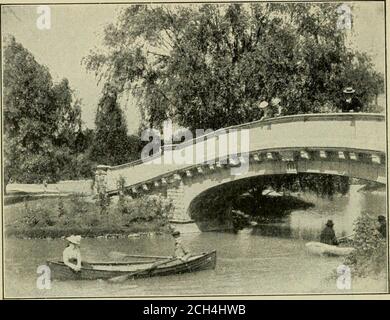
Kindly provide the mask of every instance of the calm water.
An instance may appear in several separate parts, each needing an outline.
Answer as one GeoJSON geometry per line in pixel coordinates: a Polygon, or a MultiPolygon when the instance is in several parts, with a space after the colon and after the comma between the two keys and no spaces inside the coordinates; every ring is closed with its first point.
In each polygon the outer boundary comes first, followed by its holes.
{"type": "MultiPolygon", "coordinates": [[[[374,215],[385,214],[385,194],[380,192],[372,193],[364,193],[356,192],[358,186],[352,186],[349,196],[335,197],[332,201],[317,198],[308,194],[301,197],[314,203],[316,207],[303,211],[295,211],[282,222],[268,226],[261,225],[251,229],[245,229],[236,234],[211,232],[205,233],[188,232],[182,234],[183,242],[194,252],[201,252],[213,249],[217,249],[217,265],[215,270],[173,276],[132,280],[114,284],[99,280],[93,281],[53,281],[51,290],[40,290],[36,288],[36,269],[48,259],[59,258],[65,245],[65,240],[34,240],[6,239],[5,248],[5,296],[10,297],[51,297],[60,296],[79,297],[83,296],[94,297],[117,297],[170,295],[174,296],[187,295],[227,295],[317,293],[351,293],[351,290],[337,290],[335,281],[331,276],[333,270],[342,262],[342,258],[316,257],[306,252],[305,247],[307,240],[315,239],[327,219],[334,219],[336,232],[340,235],[351,233],[353,220],[363,211],[368,211],[374,215]]],[[[108,253],[112,251],[161,255],[171,255],[173,251],[173,239],[168,236],[157,236],[153,238],[119,239],[114,240],[98,239],[84,239],[82,248],[83,260],[110,260],[108,253]]],[[[356,283],[352,283],[352,292],[382,292],[386,290],[386,282],[380,279],[367,279],[356,283]]]]}

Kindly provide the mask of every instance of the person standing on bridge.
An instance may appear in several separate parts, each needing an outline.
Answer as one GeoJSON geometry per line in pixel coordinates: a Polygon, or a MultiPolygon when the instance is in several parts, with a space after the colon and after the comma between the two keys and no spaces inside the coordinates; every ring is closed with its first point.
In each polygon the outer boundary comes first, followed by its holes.
{"type": "Polygon", "coordinates": [[[334,224],[332,220],[328,220],[325,227],[322,231],[320,237],[320,242],[323,243],[330,245],[337,245],[339,244],[336,237],[335,232],[333,228],[334,224]]]}
{"type": "Polygon", "coordinates": [[[348,87],[343,90],[344,98],[341,104],[341,108],[342,112],[358,112],[362,111],[362,107],[363,107],[360,101],[355,95],[355,91],[352,87],[348,87]]]}
{"type": "Polygon", "coordinates": [[[271,100],[271,105],[273,109],[273,116],[278,117],[282,115],[282,106],[279,104],[281,103],[281,99],[277,97],[276,97],[271,100]]]}
{"type": "Polygon", "coordinates": [[[269,105],[267,101],[262,101],[261,103],[260,101],[259,107],[262,113],[260,120],[263,120],[271,117],[270,111],[271,112],[269,105]]]}

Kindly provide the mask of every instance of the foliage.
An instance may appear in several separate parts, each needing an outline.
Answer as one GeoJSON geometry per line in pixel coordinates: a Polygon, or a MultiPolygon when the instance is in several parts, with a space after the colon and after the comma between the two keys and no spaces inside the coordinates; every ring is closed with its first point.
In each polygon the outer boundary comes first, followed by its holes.
{"type": "MultiPolygon", "coordinates": [[[[47,67],[41,65],[34,59],[33,55],[12,37],[8,37],[5,41],[4,52],[4,72],[3,76],[4,82],[4,122],[5,184],[11,179],[15,182],[33,183],[45,180],[49,182],[57,181],[61,178],[73,177],[72,158],[77,155],[77,138],[84,134],[81,125],[81,101],[75,98],[67,79],[63,79],[58,84],[53,83],[52,78],[47,67]]],[[[88,170],[84,170],[83,174],[87,174],[88,170]]]]}
{"type": "Polygon", "coordinates": [[[354,230],[355,233],[353,241],[353,246],[355,249],[350,255],[346,257],[345,264],[351,268],[352,275],[361,276],[366,276],[372,274],[378,274],[385,271],[387,267],[387,251],[386,240],[382,238],[377,229],[377,221],[366,213],[365,213],[356,220],[354,230]]]}
{"type": "Polygon", "coordinates": [[[125,225],[131,223],[135,221],[145,221],[160,220],[162,223],[167,224],[173,213],[173,209],[174,209],[172,201],[160,196],[153,195],[149,196],[145,196],[141,198],[133,199],[125,198],[118,202],[118,206],[117,210],[123,214],[125,221],[125,225]]]}
{"type": "Polygon", "coordinates": [[[112,165],[116,165],[129,162],[138,158],[140,154],[141,144],[139,137],[134,135],[130,136],[127,135],[127,127],[123,113],[117,101],[117,93],[115,88],[109,84],[105,84],[102,97],[99,102],[95,121],[96,127],[93,141],[90,152],[90,158],[96,162],[101,164],[112,165]]]}
{"type": "Polygon", "coordinates": [[[340,102],[343,86],[354,86],[357,90],[357,94],[365,106],[365,110],[373,111],[369,104],[383,89],[383,76],[374,71],[369,58],[364,54],[346,49],[344,31],[337,28],[338,14],[336,10],[338,4],[321,3],[308,5],[303,3],[255,3],[251,4],[207,4],[186,6],[156,5],[134,5],[123,9],[116,22],[108,25],[105,30],[105,50],[93,52],[83,60],[87,69],[95,72],[98,77],[112,82],[120,93],[131,94],[138,98],[138,103],[145,122],[145,126],[158,128],[166,118],[171,118],[181,126],[193,129],[216,129],[260,119],[259,101],[278,97],[282,100],[283,114],[319,112],[325,104],[332,110],[336,109],[340,102]]]}
{"type": "Polygon", "coordinates": [[[19,236],[41,237],[48,236],[60,236],[75,233],[89,236],[104,235],[108,233],[123,234],[142,231],[161,231],[168,230],[169,226],[168,218],[172,215],[173,206],[171,201],[157,196],[151,196],[140,199],[133,200],[127,197],[117,203],[112,202],[106,207],[105,212],[102,212],[101,207],[92,202],[87,201],[84,197],[77,195],[64,198],[52,199],[42,199],[17,205],[13,210],[18,217],[13,223],[7,226],[6,230],[7,234],[13,234],[19,236]]]}

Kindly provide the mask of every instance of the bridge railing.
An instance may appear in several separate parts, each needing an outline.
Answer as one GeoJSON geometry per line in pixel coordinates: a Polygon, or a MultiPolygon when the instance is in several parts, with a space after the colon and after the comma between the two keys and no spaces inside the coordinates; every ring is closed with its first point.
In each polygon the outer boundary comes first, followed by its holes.
{"type": "Polygon", "coordinates": [[[109,191],[117,188],[117,182],[121,176],[125,179],[127,185],[133,185],[152,180],[187,168],[218,159],[225,159],[232,154],[231,149],[225,147],[231,143],[235,145],[236,153],[249,153],[261,150],[284,150],[301,148],[306,149],[314,148],[319,149],[333,149],[338,150],[345,149],[356,151],[385,153],[386,149],[386,128],[384,115],[364,113],[333,113],[329,114],[307,114],[287,116],[257,121],[221,129],[176,145],[165,146],[160,153],[146,159],[107,168],[107,187],[109,191]],[[177,159],[183,162],[171,161],[177,159]]]}

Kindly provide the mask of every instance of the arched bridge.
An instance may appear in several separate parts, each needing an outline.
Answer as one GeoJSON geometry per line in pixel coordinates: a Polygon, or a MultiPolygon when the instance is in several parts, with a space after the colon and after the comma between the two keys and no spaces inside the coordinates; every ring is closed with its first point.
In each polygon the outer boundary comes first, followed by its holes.
{"type": "Polygon", "coordinates": [[[339,175],[379,182],[386,184],[386,124],[384,115],[363,113],[337,113],[333,114],[311,114],[287,116],[248,123],[242,125],[221,129],[179,144],[166,146],[160,153],[144,160],[113,167],[99,166],[96,173],[96,185],[104,190],[110,195],[118,194],[120,190],[118,182],[122,179],[123,183],[129,194],[136,197],[148,193],[162,193],[173,198],[176,210],[175,217],[179,220],[188,220],[187,210],[198,195],[216,186],[240,179],[246,179],[261,175],[311,173],[339,175]]]}

